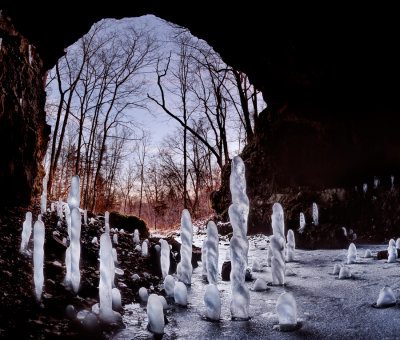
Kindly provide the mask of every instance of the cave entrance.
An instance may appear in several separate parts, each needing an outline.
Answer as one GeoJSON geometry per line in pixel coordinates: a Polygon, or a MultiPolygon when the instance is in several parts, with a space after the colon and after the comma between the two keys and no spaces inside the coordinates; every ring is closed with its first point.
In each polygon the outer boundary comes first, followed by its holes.
{"type": "Polygon", "coordinates": [[[151,15],[136,18],[104,19],[94,24],[87,34],[65,50],[65,54],[48,73],[46,85],[47,97],[46,108],[48,123],[53,127],[45,163],[48,180],[48,192],[54,200],[68,196],[70,179],[76,172],[81,178],[81,207],[96,212],[115,210],[142,217],[155,227],[172,226],[179,223],[181,210],[187,207],[195,219],[212,215],[208,195],[219,187],[222,170],[234,155],[238,154],[252,138],[258,115],[266,106],[260,94],[250,83],[246,75],[226,64],[206,42],[195,37],[186,29],[151,15]]]}

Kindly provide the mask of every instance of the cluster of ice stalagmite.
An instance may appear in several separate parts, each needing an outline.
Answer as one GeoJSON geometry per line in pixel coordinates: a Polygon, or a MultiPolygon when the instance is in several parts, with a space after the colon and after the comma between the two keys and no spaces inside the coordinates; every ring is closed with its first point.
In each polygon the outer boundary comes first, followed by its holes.
{"type": "Polygon", "coordinates": [[[100,236],[100,279],[99,286],[100,308],[100,313],[99,315],[101,320],[108,323],[113,323],[116,319],[116,315],[112,308],[112,290],[113,286],[112,282],[115,274],[114,271],[114,262],[112,254],[112,247],[111,240],[109,234],[105,233],[100,236]]]}
{"type": "Polygon", "coordinates": [[[206,246],[207,250],[206,254],[207,260],[206,259],[207,267],[207,275],[209,284],[206,289],[204,297],[204,300],[206,308],[206,318],[213,320],[218,320],[220,317],[221,309],[220,296],[219,291],[217,286],[218,270],[218,246],[219,240],[217,227],[213,221],[210,221],[207,225],[207,241],[206,246]]]}
{"type": "Polygon", "coordinates": [[[181,222],[181,235],[180,233],[182,243],[181,246],[181,260],[177,267],[177,272],[178,280],[184,283],[189,285],[191,284],[192,270],[193,270],[191,261],[192,259],[192,248],[193,230],[191,218],[189,211],[185,208],[182,213],[181,222]]]}
{"type": "Polygon", "coordinates": [[[376,305],[378,307],[384,307],[394,305],[396,302],[396,298],[393,291],[389,286],[384,286],[380,291],[376,305]]]}
{"type": "Polygon", "coordinates": [[[108,235],[110,232],[109,217],[109,213],[107,210],[105,213],[105,231],[108,235]]]}
{"type": "Polygon", "coordinates": [[[26,214],[26,217],[24,222],[23,223],[23,228],[21,236],[20,252],[23,253],[27,251],[27,245],[28,245],[32,230],[32,213],[28,211],[26,214]]]}
{"type": "Polygon", "coordinates": [[[161,301],[158,295],[154,294],[151,294],[148,299],[147,304],[147,310],[149,330],[152,332],[156,334],[163,334],[164,332],[164,321],[163,306],[161,301]]]}
{"type": "Polygon", "coordinates": [[[233,235],[230,242],[231,262],[231,272],[230,276],[232,291],[232,299],[230,307],[232,319],[248,319],[249,315],[249,304],[250,300],[249,291],[245,283],[245,273],[248,260],[248,251],[249,245],[247,237],[247,224],[249,209],[249,200],[246,194],[245,166],[240,156],[235,156],[232,161],[230,180],[230,188],[232,199],[232,203],[229,208],[228,212],[233,230],[233,235]]]}
{"type": "Polygon", "coordinates": [[[42,293],[43,286],[44,280],[43,268],[44,260],[44,246],[45,228],[43,222],[38,220],[34,225],[34,250],[33,254],[34,276],[35,293],[37,301],[40,301],[42,293]]]}
{"type": "Polygon", "coordinates": [[[297,308],[295,299],[291,293],[283,293],[278,297],[276,308],[279,320],[279,326],[292,326],[297,325],[297,308]]]}
{"type": "Polygon", "coordinates": [[[348,249],[347,260],[347,264],[352,264],[356,262],[357,255],[357,251],[356,247],[354,243],[351,243],[348,249]]]}
{"type": "Polygon", "coordinates": [[[286,244],[287,253],[286,258],[287,262],[291,262],[294,261],[295,255],[295,238],[294,233],[292,229],[289,229],[287,236],[287,246],[286,244]]]}
{"type": "Polygon", "coordinates": [[[201,259],[202,265],[202,276],[203,280],[207,280],[207,237],[204,238],[202,245],[201,259]]]}
{"type": "Polygon", "coordinates": [[[313,210],[313,220],[314,226],[318,226],[319,222],[319,214],[317,205],[315,202],[312,204],[313,210]]]}
{"type": "Polygon", "coordinates": [[[41,213],[41,214],[45,214],[47,211],[47,180],[45,177],[43,180],[43,191],[40,199],[41,213]]]}
{"type": "Polygon", "coordinates": [[[304,231],[306,223],[305,221],[305,217],[303,213],[300,213],[300,217],[299,224],[300,226],[298,230],[301,234],[304,231]]]}
{"type": "Polygon", "coordinates": [[[161,255],[160,259],[162,272],[163,279],[164,278],[168,275],[170,266],[170,247],[167,241],[163,239],[160,240],[161,246],[161,255]]]}
{"type": "Polygon", "coordinates": [[[270,246],[272,254],[271,265],[272,280],[273,284],[278,285],[283,285],[285,282],[285,248],[284,225],[284,215],[282,206],[278,203],[273,204],[273,213],[271,217],[272,222],[273,236],[270,237],[270,246]]]}
{"type": "Polygon", "coordinates": [[[139,244],[140,242],[139,232],[138,229],[135,229],[134,232],[133,240],[135,244],[139,244]]]}

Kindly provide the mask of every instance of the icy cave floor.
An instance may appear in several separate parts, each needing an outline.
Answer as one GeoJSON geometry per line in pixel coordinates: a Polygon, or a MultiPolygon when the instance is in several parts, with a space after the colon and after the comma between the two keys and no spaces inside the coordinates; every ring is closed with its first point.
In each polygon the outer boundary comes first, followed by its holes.
{"type": "MultiPolygon", "coordinates": [[[[219,281],[218,285],[222,301],[222,312],[220,322],[210,322],[204,319],[204,309],[203,296],[207,284],[201,278],[202,265],[195,269],[193,273],[192,284],[188,291],[189,308],[177,307],[169,300],[170,309],[165,313],[168,320],[162,339],[295,339],[299,338],[316,339],[326,338],[333,339],[371,339],[396,338],[400,333],[400,305],[384,309],[376,309],[371,306],[377,299],[381,288],[388,284],[393,290],[397,298],[400,294],[400,260],[396,263],[388,263],[384,260],[376,260],[376,251],[386,249],[387,245],[357,245],[358,259],[356,264],[349,265],[354,278],[340,281],[337,276],[331,274],[335,263],[345,262],[348,249],[336,250],[320,250],[310,251],[296,250],[296,262],[287,264],[286,287],[271,286],[268,291],[262,292],[251,291],[255,280],[246,283],[250,290],[250,321],[231,321],[230,314],[231,287],[229,282],[219,281]],[[279,332],[273,328],[279,322],[275,310],[276,302],[280,294],[286,291],[291,292],[296,299],[299,320],[303,325],[301,329],[293,332],[279,332]],[[369,247],[375,257],[367,259],[361,257],[369,247]]],[[[117,334],[116,339],[144,339],[153,337],[147,329],[147,318],[144,305],[133,304],[125,306],[124,322],[127,328],[117,334]]],[[[272,281],[270,268],[266,267],[266,242],[263,236],[250,237],[249,264],[250,268],[254,258],[263,264],[262,272],[253,273],[253,279],[262,278],[268,282],[272,281]]],[[[219,269],[221,270],[229,245],[229,241],[220,241],[219,269]]],[[[194,238],[194,244],[200,246],[203,235],[194,238]]]]}

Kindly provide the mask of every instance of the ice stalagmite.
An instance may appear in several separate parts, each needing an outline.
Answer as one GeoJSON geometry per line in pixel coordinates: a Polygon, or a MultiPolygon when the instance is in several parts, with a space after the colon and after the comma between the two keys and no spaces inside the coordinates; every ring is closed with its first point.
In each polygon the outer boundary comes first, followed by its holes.
{"type": "Polygon", "coordinates": [[[80,213],[79,208],[75,207],[72,211],[71,218],[72,223],[71,224],[71,240],[70,244],[71,258],[71,279],[72,287],[75,293],[77,293],[79,289],[80,279],[80,271],[79,267],[81,247],[80,243],[81,225],[81,217],[80,213]]]}
{"type": "Polygon", "coordinates": [[[204,301],[206,308],[206,317],[211,320],[215,321],[220,319],[221,309],[220,294],[216,284],[209,284],[206,289],[204,296],[204,301]]]}
{"type": "Polygon", "coordinates": [[[191,283],[192,271],[193,270],[191,262],[192,258],[192,249],[193,229],[192,224],[191,217],[188,210],[184,209],[182,213],[181,222],[181,239],[182,243],[181,248],[181,260],[177,267],[177,272],[178,280],[188,285],[192,284],[191,283]]]}
{"type": "Polygon", "coordinates": [[[108,235],[110,232],[109,217],[109,213],[107,210],[105,213],[105,231],[108,235]]]}
{"type": "Polygon", "coordinates": [[[99,286],[100,308],[100,319],[105,322],[112,323],[115,319],[115,314],[112,308],[112,280],[114,268],[114,263],[112,253],[112,247],[111,240],[109,234],[105,233],[100,236],[100,279],[99,286]]]}
{"type": "Polygon", "coordinates": [[[164,280],[164,289],[168,297],[169,296],[174,296],[174,292],[175,282],[174,278],[170,275],[167,275],[165,279],[164,280]]]}
{"type": "Polygon", "coordinates": [[[201,256],[202,268],[202,276],[203,280],[207,280],[207,243],[207,237],[203,240],[201,256]]]}
{"type": "Polygon", "coordinates": [[[276,309],[278,314],[279,322],[279,326],[297,326],[297,308],[295,299],[291,293],[282,293],[279,297],[277,301],[276,309]]]}
{"type": "Polygon", "coordinates": [[[318,226],[319,222],[319,214],[317,204],[314,202],[312,206],[313,208],[313,220],[314,226],[318,226]]]}
{"type": "Polygon", "coordinates": [[[113,243],[117,245],[118,245],[118,235],[115,233],[113,236],[113,243]]]}
{"type": "Polygon", "coordinates": [[[387,251],[388,251],[388,262],[396,262],[397,254],[396,243],[394,239],[390,239],[387,251]]]}
{"type": "Polygon", "coordinates": [[[84,225],[87,225],[87,210],[84,210],[84,225]]]}
{"type": "Polygon", "coordinates": [[[41,209],[41,214],[46,214],[47,210],[47,180],[45,177],[43,180],[43,190],[40,201],[41,209]]]}
{"type": "Polygon", "coordinates": [[[273,213],[271,217],[272,224],[273,234],[270,239],[270,246],[272,254],[271,265],[272,280],[274,285],[283,285],[285,282],[285,247],[284,224],[284,215],[282,206],[278,203],[273,204],[273,213]]]}
{"type": "Polygon", "coordinates": [[[392,306],[396,304],[396,298],[393,291],[389,286],[384,286],[380,291],[378,299],[376,303],[376,306],[379,307],[387,307],[392,306]]]}
{"type": "Polygon", "coordinates": [[[357,254],[357,252],[356,247],[354,243],[351,243],[348,249],[347,262],[347,264],[352,264],[356,262],[357,254]]]}
{"type": "Polygon", "coordinates": [[[207,274],[209,284],[217,284],[218,270],[218,246],[219,240],[217,227],[213,221],[210,221],[207,226],[207,274]]]}
{"type": "Polygon", "coordinates": [[[187,289],[186,285],[182,282],[177,282],[174,287],[174,299],[176,304],[183,306],[187,306],[187,289]]]}
{"type": "Polygon", "coordinates": [[[136,228],[134,231],[134,234],[133,239],[136,244],[139,244],[140,242],[139,232],[136,228]]]}
{"type": "Polygon", "coordinates": [[[304,231],[306,223],[305,221],[305,217],[303,213],[300,213],[300,223],[299,221],[300,228],[298,230],[301,234],[304,231]]]}
{"type": "Polygon", "coordinates": [[[148,255],[148,243],[144,241],[142,244],[142,255],[143,257],[147,257],[148,255]]]}
{"type": "Polygon", "coordinates": [[[400,249],[400,238],[397,238],[396,243],[395,245],[397,249],[400,249]]]}
{"type": "Polygon", "coordinates": [[[245,283],[245,273],[248,260],[248,252],[249,244],[247,238],[247,224],[249,209],[249,201],[246,192],[245,165],[240,156],[235,156],[232,161],[230,180],[230,189],[232,198],[232,202],[228,211],[233,230],[233,235],[230,242],[231,260],[231,272],[230,276],[232,291],[232,299],[230,307],[232,319],[249,319],[249,303],[250,298],[249,291],[245,283]]]}
{"type": "Polygon", "coordinates": [[[59,219],[63,219],[64,216],[63,215],[62,202],[60,197],[57,205],[57,212],[59,219]]]}
{"type": "Polygon", "coordinates": [[[295,245],[295,238],[293,230],[290,229],[288,232],[287,237],[287,262],[291,262],[294,261],[295,245]]]}
{"type": "Polygon", "coordinates": [[[40,301],[42,293],[43,286],[44,280],[43,268],[44,260],[44,246],[45,228],[43,222],[37,220],[34,225],[34,250],[33,254],[34,276],[35,293],[37,301],[40,301]]]}
{"type": "Polygon", "coordinates": [[[161,245],[161,257],[160,257],[162,273],[163,278],[164,278],[168,275],[170,266],[170,248],[168,242],[165,240],[161,239],[160,241],[161,245]]]}
{"type": "Polygon", "coordinates": [[[28,211],[26,214],[26,217],[24,222],[23,223],[23,228],[21,237],[20,252],[22,253],[26,252],[29,241],[31,235],[32,229],[32,213],[28,211]]]}
{"type": "Polygon", "coordinates": [[[366,193],[368,188],[368,184],[364,183],[363,186],[363,192],[366,193]]]}
{"type": "Polygon", "coordinates": [[[161,301],[158,295],[154,294],[151,294],[148,299],[147,304],[148,325],[150,331],[156,334],[163,334],[164,332],[164,319],[163,306],[161,301]]]}
{"type": "Polygon", "coordinates": [[[74,175],[71,180],[71,185],[69,195],[67,199],[67,201],[69,208],[72,214],[73,207],[74,208],[79,208],[80,204],[80,180],[78,175],[74,175]]]}

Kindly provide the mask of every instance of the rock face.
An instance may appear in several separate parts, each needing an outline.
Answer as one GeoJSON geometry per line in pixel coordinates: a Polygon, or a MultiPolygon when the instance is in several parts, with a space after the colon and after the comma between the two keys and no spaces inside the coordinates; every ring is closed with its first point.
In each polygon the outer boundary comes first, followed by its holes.
{"type": "Polygon", "coordinates": [[[0,185],[2,192],[0,204],[10,206],[14,204],[25,205],[29,204],[33,196],[38,194],[42,191],[41,184],[44,173],[41,163],[45,154],[51,128],[46,124],[44,107],[45,103],[45,93],[44,89],[45,75],[41,61],[32,45],[17,31],[9,20],[0,13],[0,38],[1,42],[0,59],[0,143],[1,147],[0,178],[0,185]]]}

